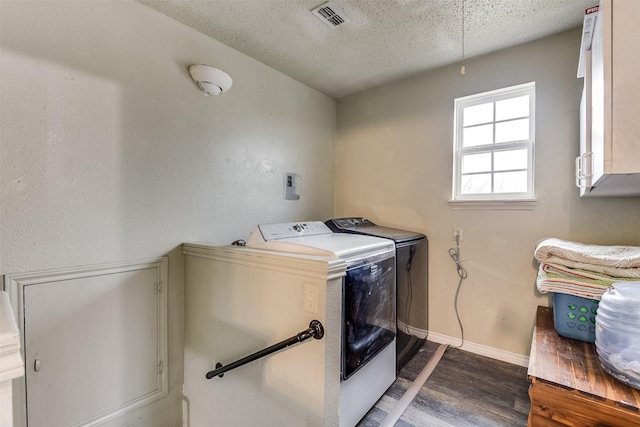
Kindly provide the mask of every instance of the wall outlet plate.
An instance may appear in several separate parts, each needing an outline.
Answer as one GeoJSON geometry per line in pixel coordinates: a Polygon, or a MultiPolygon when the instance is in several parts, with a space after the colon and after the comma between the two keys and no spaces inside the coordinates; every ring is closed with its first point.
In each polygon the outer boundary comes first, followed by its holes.
{"type": "Polygon", "coordinates": [[[300,177],[297,173],[286,172],[284,178],[284,196],[285,200],[299,200],[300,196],[298,192],[300,177]]]}
{"type": "Polygon", "coordinates": [[[454,226],[453,229],[453,240],[456,241],[456,236],[459,236],[459,241],[462,242],[463,240],[463,228],[460,226],[454,226]]]}
{"type": "Polygon", "coordinates": [[[305,283],[304,286],[304,310],[311,313],[318,314],[318,306],[319,290],[317,285],[305,283]]]}

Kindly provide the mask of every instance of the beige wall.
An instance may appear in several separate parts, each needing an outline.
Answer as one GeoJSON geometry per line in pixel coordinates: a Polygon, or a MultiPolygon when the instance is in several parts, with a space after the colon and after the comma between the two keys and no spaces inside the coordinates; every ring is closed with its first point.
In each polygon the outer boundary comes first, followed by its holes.
{"type": "Polygon", "coordinates": [[[180,245],[186,241],[205,241],[223,245],[248,236],[258,223],[330,217],[333,212],[335,101],[226,46],[133,1],[54,1],[36,2],[0,1],[1,70],[0,219],[0,274],[94,264],[169,255],[169,353],[170,396],[115,421],[114,425],[145,426],[182,426],[181,409],[183,374],[184,307],[183,260],[180,245]],[[187,66],[202,63],[218,67],[229,73],[235,82],[229,92],[217,97],[204,97],[189,76],[187,66]],[[301,201],[283,201],[283,173],[289,171],[301,174],[301,201]]]}
{"type": "Polygon", "coordinates": [[[463,227],[464,235],[461,251],[468,277],[462,286],[459,304],[466,340],[520,355],[528,355],[536,305],[549,305],[549,298],[535,291],[536,268],[532,253],[539,239],[549,236],[596,244],[640,244],[640,198],[580,199],[574,183],[574,159],[578,154],[579,108],[582,80],[575,79],[581,31],[576,30],[466,61],[466,75],[459,75],[459,64],[439,69],[342,99],[338,103],[338,130],[336,154],[336,216],[365,216],[379,224],[426,233],[429,239],[429,330],[449,336],[460,337],[453,306],[458,277],[447,249],[453,246],[452,229],[454,225],[463,227]],[[535,191],[538,203],[534,210],[453,210],[447,202],[451,195],[454,98],[531,81],[536,81],[536,106],[535,191]]]}
{"type": "Polygon", "coordinates": [[[185,245],[185,303],[188,308],[185,314],[185,378],[184,393],[189,402],[190,427],[227,426],[334,427],[339,425],[340,377],[340,324],[342,280],[346,266],[344,261],[321,257],[293,255],[232,246],[185,245]],[[307,328],[314,318],[323,324],[325,333],[321,340],[309,340],[224,374],[223,378],[205,379],[205,373],[215,368],[216,362],[226,365],[288,338],[307,328]],[[309,285],[317,287],[319,299],[317,313],[308,312],[303,305],[305,288],[309,285]]]}

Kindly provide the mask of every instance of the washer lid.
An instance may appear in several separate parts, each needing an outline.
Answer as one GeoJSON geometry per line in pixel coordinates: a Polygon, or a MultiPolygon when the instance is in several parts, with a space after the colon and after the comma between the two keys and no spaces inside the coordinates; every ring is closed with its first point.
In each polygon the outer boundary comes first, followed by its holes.
{"type": "Polygon", "coordinates": [[[302,250],[308,250],[303,248],[311,248],[331,254],[337,257],[345,259],[357,257],[367,254],[373,254],[388,251],[395,252],[395,245],[391,240],[371,236],[348,234],[333,233],[326,235],[320,235],[305,237],[300,237],[284,239],[270,242],[272,249],[280,246],[284,248],[293,248],[295,252],[302,250]]]}
{"type": "Polygon", "coordinates": [[[320,221],[315,222],[268,224],[260,225],[251,235],[248,241],[247,246],[276,251],[311,255],[328,256],[334,256],[345,259],[376,253],[396,250],[393,242],[389,240],[371,236],[334,233],[320,221]]]}

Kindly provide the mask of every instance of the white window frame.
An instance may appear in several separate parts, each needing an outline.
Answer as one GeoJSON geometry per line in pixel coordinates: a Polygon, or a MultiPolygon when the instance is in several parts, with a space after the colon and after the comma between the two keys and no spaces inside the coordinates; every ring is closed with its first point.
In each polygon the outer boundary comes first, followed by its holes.
{"type": "MultiPolygon", "coordinates": [[[[535,129],[535,81],[523,84],[454,99],[453,183],[451,203],[462,202],[476,203],[481,202],[535,202],[534,193],[534,163],[535,129]],[[501,143],[494,143],[469,147],[462,147],[463,123],[463,113],[465,108],[482,104],[519,97],[520,96],[529,95],[529,137],[525,140],[501,143]],[[464,155],[480,153],[493,153],[505,150],[521,149],[526,147],[527,153],[527,191],[514,193],[494,193],[466,194],[461,194],[462,170],[462,160],[464,155]]],[[[491,174],[493,187],[493,179],[495,172],[492,165],[491,174]]],[[[494,116],[493,125],[501,122],[495,120],[495,113],[494,116]]]]}

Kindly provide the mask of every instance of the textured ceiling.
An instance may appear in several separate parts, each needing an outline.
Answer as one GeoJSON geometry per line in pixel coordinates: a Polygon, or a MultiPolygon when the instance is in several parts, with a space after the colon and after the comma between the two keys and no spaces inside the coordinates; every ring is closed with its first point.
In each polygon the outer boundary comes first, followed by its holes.
{"type": "MultiPolygon", "coordinates": [[[[310,12],[324,0],[136,0],[141,3],[193,28],[335,99],[433,68],[462,61],[463,0],[335,0],[328,2],[344,15],[348,22],[332,28],[323,23],[310,12]]],[[[464,0],[464,51],[467,58],[515,45],[581,26],[585,8],[597,4],[599,0],[464,0]]]]}

